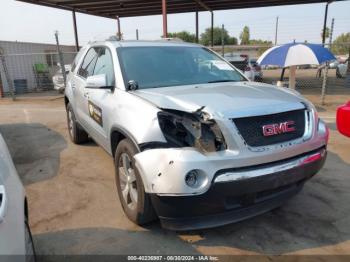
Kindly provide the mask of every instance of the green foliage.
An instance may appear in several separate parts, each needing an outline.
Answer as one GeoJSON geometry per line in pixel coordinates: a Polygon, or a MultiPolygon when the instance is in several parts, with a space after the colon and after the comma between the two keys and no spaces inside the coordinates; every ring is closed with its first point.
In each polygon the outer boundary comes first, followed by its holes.
{"type": "Polygon", "coordinates": [[[344,55],[349,53],[350,43],[350,32],[346,33],[344,33],[340,35],[333,41],[331,51],[335,54],[340,55],[344,55]]]}
{"type": "Polygon", "coordinates": [[[192,43],[196,42],[196,39],[195,34],[193,34],[187,31],[180,31],[182,32],[178,32],[168,33],[168,37],[171,38],[177,38],[181,39],[186,42],[190,42],[192,43]]]}
{"type": "Polygon", "coordinates": [[[243,45],[248,45],[250,41],[250,30],[248,26],[245,26],[243,29],[243,30],[240,35],[240,40],[241,40],[240,44],[243,45]]]}
{"type": "MultiPolygon", "coordinates": [[[[200,43],[207,46],[211,44],[211,28],[207,28],[204,33],[201,34],[200,43]]],[[[214,45],[221,45],[222,41],[221,42],[222,36],[222,28],[218,27],[214,27],[213,31],[214,45]]],[[[237,43],[237,39],[234,37],[230,37],[227,30],[225,28],[223,32],[224,36],[224,44],[227,45],[236,45],[237,43]]]]}

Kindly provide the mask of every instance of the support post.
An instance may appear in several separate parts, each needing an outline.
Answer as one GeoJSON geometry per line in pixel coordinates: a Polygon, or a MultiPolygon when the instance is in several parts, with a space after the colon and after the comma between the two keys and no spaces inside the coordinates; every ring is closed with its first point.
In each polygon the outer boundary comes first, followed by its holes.
{"type": "Polygon", "coordinates": [[[296,85],[296,66],[290,66],[289,71],[289,88],[291,89],[295,89],[296,85]]]}
{"type": "Polygon", "coordinates": [[[275,36],[275,47],[277,45],[278,37],[278,30],[279,22],[279,18],[277,15],[276,21],[275,36]]]}
{"type": "Polygon", "coordinates": [[[76,52],[78,52],[80,48],[79,46],[79,42],[77,29],[76,14],[75,10],[72,11],[73,21],[74,34],[75,38],[75,44],[76,52]]]}
{"type": "Polygon", "coordinates": [[[120,23],[120,19],[119,16],[116,17],[117,21],[117,29],[118,29],[117,33],[117,37],[119,41],[122,40],[121,29],[120,23]]]}
{"type": "Polygon", "coordinates": [[[197,9],[195,15],[195,20],[196,24],[195,26],[196,28],[195,27],[196,35],[196,43],[199,43],[199,19],[198,6],[198,2],[197,4],[197,9]]]}
{"type": "MultiPolygon", "coordinates": [[[[322,86],[321,103],[323,105],[325,105],[325,99],[327,86],[328,74],[329,64],[330,63],[326,62],[326,65],[324,69],[323,82],[322,86]]],[[[332,41],[333,32],[334,28],[334,19],[333,17],[332,22],[331,29],[329,39],[329,49],[331,49],[332,41]]]]}
{"type": "Polygon", "coordinates": [[[163,38],[167,38],[168,34],[167,29],[167,2],[166,0],[162,0],[162,10],[163,26],[163,38]]]}
{"type": "Polygon", "coordinates": [[[225,28],[224,30],[224,24],[222,24],[221,37],[222,51],[222,55],[223,57],[225,53],[224,48],[224,43],[225,45],[224,40],[224,32],[225,28]]]}
{"type": "Polygon", "coordinates": [[[214,45],[214,14],[212,10],[211,12],[211,47],[215,46],[214,45]]]}
{"type": "Polygon", "coordinates": [[[322,43],[323,47],[325,45],[326,33],[327,22],[328,12],[328,7],[330,3],[331,2],[327,2],[326,5],[325,11],[324,22],[322,36],[322,43]]]}

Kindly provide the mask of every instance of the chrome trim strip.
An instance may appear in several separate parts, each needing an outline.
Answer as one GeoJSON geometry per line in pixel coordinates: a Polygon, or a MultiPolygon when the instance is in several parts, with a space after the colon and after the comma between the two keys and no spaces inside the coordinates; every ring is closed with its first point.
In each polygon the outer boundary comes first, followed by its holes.
{"type": "Polygon", "coordinates": [[[319,152],[307,155],[291,161],[286,163],[280,164],[275,165],[275,166],[258,169],[248,171],[238,172],[230,172],[223,174],[220,175],[215,178],[214,183],[218,183],[227,182],[237,181],[252,178],[267,175],[283,171],[285,171],[304,165],[304,161],[309,158],[315,156],[319,154],[323,157],[325,153],[325,149],[324,149],[320,151],[319,152]]]}

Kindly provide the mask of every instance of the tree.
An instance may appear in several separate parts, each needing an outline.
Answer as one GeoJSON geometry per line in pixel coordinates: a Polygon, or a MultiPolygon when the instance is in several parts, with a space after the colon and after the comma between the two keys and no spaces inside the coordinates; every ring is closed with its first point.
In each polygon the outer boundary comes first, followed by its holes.
{"type": "Polygon", "coordinates": [[[258,54],[260,55],[264,53],[267,49],[273,46],[273,43],[270,41],[258,39],[251,39],[253,40],[249,40],[249,45],[254,45],[259,46],[258,54]]]}
{"type": "MultiPolygon", "coordinates": [[[[326,27],[325,34],[325,39],[329,38],[330,34],[330,30],[329,27],[326,27]]],[[[321,33],[321,38],[323,41],[323,31],[324,31],[322,28],[321,33]]]]}
{"type": "Polygon", "coordinates": [[[344,33],[340,35],[333,41],[332,46],[332,52],[335,54],[339,55],[343,55],[348,54],[350,45],[350,32],[346,33],[344,33]]]}
{"type": "Polygon", "coordinates": [[[240,44],[243,45],[248,45],[250,40],[250,30],[248,26],[245,26],[243,29],[243,30],[240,35],[240,40],[241,40],[240,44]]]}
{"type": "MultiPolygon", "coordinates": [[[[200,43],[207,46],[211,44],[211,28],[207,28],[203,34],[202,32],[200,39],[200,43]]],[[[213,31],[214,45],[221,45],[222,41],[222,28],[218,27],[214,27],[213,31]]],[[[237,40],[235,37],[231,37],[226,29],[225,28],[223,33],[224,35],[224,44],[227,45],[233,45],[237,44],[237,40]]]]}
{"type": "Polygon", "coordinates": [[[196,42],[196,39],[195,34],[193,34],[187,31],[180,31],[182,32],[178,32],[168,33],[168,37],[173,38],[177,38],[181,39],[186,42],[192,42],[192,43],[196,42]]]}

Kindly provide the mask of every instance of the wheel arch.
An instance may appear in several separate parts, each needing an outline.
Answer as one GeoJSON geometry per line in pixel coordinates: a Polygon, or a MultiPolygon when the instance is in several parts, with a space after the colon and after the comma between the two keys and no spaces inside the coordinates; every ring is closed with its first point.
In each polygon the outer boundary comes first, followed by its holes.
{"type": "Polygon", "coordinates": [[[110,143],[111,153],[114,159],[116,149],[120,141],[121,141],[126,138],[130,139],[133,144],[135,147],[139,152],[141,151],[139,146],[136,140],[131,133],[124,129],[120,127],[116,126],[113,126],[110,133],[110,143]]]}

